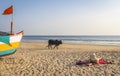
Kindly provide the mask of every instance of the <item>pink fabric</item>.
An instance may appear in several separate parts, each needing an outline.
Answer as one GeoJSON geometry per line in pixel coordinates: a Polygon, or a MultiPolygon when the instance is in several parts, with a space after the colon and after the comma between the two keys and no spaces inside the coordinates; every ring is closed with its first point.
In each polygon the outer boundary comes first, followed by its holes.
{"type": "Polygon", "coordinates": [[[98,62],[98,64],[108,64],[108,62],[103,60],[104,59],[100,59],[98,62]]]}

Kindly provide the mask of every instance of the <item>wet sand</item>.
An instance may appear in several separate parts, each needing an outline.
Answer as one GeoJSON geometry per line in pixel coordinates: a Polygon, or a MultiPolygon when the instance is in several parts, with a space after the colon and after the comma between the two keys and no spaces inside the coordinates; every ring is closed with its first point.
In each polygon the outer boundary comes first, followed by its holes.
{"type": "Polygon", "coordinates": [[[46,47],[47,45],[47,43],[28,42],[22,42],[20,45],[20,46],[16,53],[8,56],[2,57],[0,60],[0,76],[120,76],[120,64],[118,64],[120,61],[120,46],[97,45],[73,44],[64,44],[60,45],[58,50],[56,49],[51,50],[46,47]],[[115,64],[94,65],[90,66],[81,66],[75,65],[76,62],[80,60],[88,59],[88,58],[91,53],[96,53],[98,57],[102,57],[104,59],[108,61],[113,61],[115,64]]]}

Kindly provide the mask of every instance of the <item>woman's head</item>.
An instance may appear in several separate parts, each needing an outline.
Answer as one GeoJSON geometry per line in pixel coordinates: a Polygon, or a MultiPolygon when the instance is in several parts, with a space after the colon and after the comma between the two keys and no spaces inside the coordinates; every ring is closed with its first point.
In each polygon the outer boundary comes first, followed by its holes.
{"type": "Polygon", "coordinates": [[[90,56],[91,61],[92,60],[96,60],[97,58],[95,53],[92,53],[90,56]]]}

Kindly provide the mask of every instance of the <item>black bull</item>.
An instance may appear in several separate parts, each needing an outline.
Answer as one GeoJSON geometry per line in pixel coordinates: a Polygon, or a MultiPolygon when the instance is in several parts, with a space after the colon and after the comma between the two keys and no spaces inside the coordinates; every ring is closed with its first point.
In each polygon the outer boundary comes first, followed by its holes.
{"type": "Polygon", "coordinates": [[[54,45],[53,49],[56,48],[58,49],[58,46],[63,43],[62,42],[61,40],[48,40],[48,48],[51,49],[52,49],[52,45],[54,45]]]}

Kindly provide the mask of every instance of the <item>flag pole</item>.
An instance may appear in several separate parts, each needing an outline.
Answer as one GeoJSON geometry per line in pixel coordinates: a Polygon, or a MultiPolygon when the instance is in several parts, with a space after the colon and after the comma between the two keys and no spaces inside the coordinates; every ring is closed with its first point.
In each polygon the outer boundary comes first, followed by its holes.
{"type": "MultiPolygon", "coordinates": [[[[13,24],[13,4],[12,4],[12,19],[11,19],[11,28],[10,28],[10,34],[13,35],[13,26],[15,25],[13,24]]],[[[14,1],[14,0],[13,0],[14,1]]],[[[13,2],[12,3],[13,3],[13,2]]]]}
{"type": "Polygon", "coordinates": [[[13,32],[13,15],[12,13],[11,25],[10,29],[10,33],[12,36],[13,32]]]}

